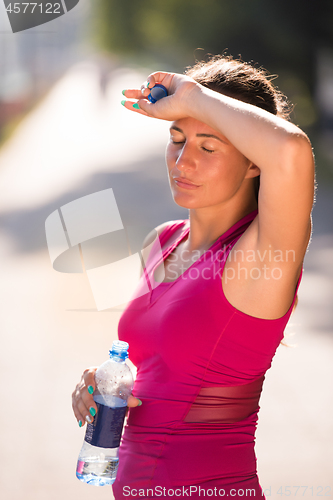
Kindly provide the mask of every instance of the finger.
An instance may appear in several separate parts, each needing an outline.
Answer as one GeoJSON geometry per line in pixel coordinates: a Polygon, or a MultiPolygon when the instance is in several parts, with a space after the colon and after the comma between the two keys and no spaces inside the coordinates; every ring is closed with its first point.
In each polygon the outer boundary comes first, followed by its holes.
{"type": "Polygon", "coordinates": [[[147,115],[145,116],[154,117],[158,117],[158,111],[156,108],[156,103],[154,103],[154,104],[149,101],[145,99],[140,99],[137,103],[140,109],[141,113],[147,115]]]}
{"type": "Polygon", "coordinates": [[[137,98],[147,97],[150,93],[151,89],[149,89],[147,85],[148,85],[146,81],[141,87],[141,96],[137,98]]]}
{"type": "Polygon", "coordinates": [[[87,407],[82,400],[79,400],[76,406],[76,411],[81,415],[83,423],[84,422],[92,423],[97,412],[97,408],[95,404],[95,403],[87,407]]]}
{"type": "Polygon", "coordinates": [[[74,414],[77,420],[79,426],[81,427],[85,424],[86,418],[85,420],[86,412],[86,408],[84,404],[79,398],[78,400],[79,391],[79,387],[78,385],[72,395],[72,406],[74,414]]]}
{"type": "Polygon", "coordinates": [[[90,408],[92,406],[96,406],[93,397],[94,396],[90,393],[89,388],[92,388],[91,384],[90,386],[84,386],[81,388],[77,397],[77,402],[82,401],[86,407],[86,408],[90,408]]]}
{"type": "Polygon", "coordinates": [[[80,427],[84,425],[85,422],[91,423],[93,420],[93,416],[92,418],[90,411],[89,413],[89,408],[90,407],[85,404],[80,396],[80,392],[79,390],[75,392],[74,392],[72,396],[72,406],[74,414],[77,420],[80,427]]]}
{"type": "MultiPolygon", "coordinates": [[[[147,97],[151,91],[152,88],[158,83],[162,83],[162,79],[163,80],[169,75],[168,81],[169,79],[170,81],[170,74],[165,73],[161,72],[157,72],[152,74],[148,77],[146,82],[141,86],[141,92],[142,96],[147,97]]],[[[140,96],[135,98],[140,99],[140,96]]]]}
{"type": "Polygon", "coordinates": [[[81,378],[80,383],[76,387],[72,395],[72,405],[74,414],[78,421],[80,427],[84,425],[85,421],[89,422],[89,423],[93,421],[93,416],[96,415],[97,408],[92,395],[95,389],[95,373],[98,367],[92,367],[85,370],[81,378]]]}
{"type": "Polygon", "coordinates": [[[149,79],[141,85],[140,90],[138,89],[126,89],[122,91],[123,95],[128,98],[137,99],[137,100],[142,98],[143,96],[146,97],[149,95],[152,88],[155,84],[155,80],[153,76],[149,79]]]}
{"type": "MultiPolygon", "coordinates": [[[[139,102],[127,101],[122,101],[122,103],[126,109],[127,109],[146,116],[149,116],[149,114],[140,108],[140,101],[139,102]]],[[[140,100],[142,101],[144,101],[145,100],[140,100]]]]}
{"type": "Polygon", "coordinates": [[[132,395],[131,394],[128,398],[127,402],[127,406],[131,408],[132,408],[143,405],[141,400],[137,398],[132,395]]]}
{"type": "Polygon", "coordinates": [[[154,73],[150,75],[149,75],[147,79],[147,83],[146,87],[149,89],[151,89],[158,81],[155,75],[158,73],[154,73]]]}
{"type": "Polygon", "coordinates": [[[174,76],[174,73],[159,72],[155,72],[148,77],[146,82],[142,85],[140,89],[127,89],[122,92],[125,97],[132,99],[136,99],[138,100],[148,96],[152,88],[158,83],[163,83],[168,89],[170,85],[174,76]]]}
{"type": "Polygon", "coordinates": [[[87,369],[86,369],[83,374],[83,378],[85,385],[87,388],[91,387],[93,389],[88,389],[88,392],[91,394],[95,389],[95,375],[97,368],[98,367],[91,367],[87,369]]]}
{"type": "Polygon", "coordinates": [[[95,406],[93,395],[96,386],[95,379],[95,374],[96,368],[90,368],[84,372],[80,383],[77,387],[74,393],[74,400],[77,401],[82,400],[87,408],[90,408],[92,405],[95,406]]]}
{"type": "Polygon", "coordinates": [[[161,83],[165,85],[168,88],[174,76],[174,73],[162,72],[158,71],[160,72],[155,72],[150,75],[147,79],[147,80],[149,82],[149,86],[150,90],[156,83],[161,83]]]}
{"type": "MultiPolygon", "coordinates": [[[[143,94],[141,90],[137,89],[127,89],[123,92],[123,96],[124,94],[126,98],[130,99],[134,99],[138,100],[143,98],[143,94]]],[[[150,92],[150,90],[148,89],[144,89],[145,91],[145,96],[148,96],[150,92]]]]}
{"type": "Polygon", "coordinates": [[[84,417],[84,418],[88,423],[92,423],[93,419],[97,412],[97,406],[94,400],[92,395],[90,394],[89,393],[86,387],[83,387],[80,391],[79,397],[77,399],[76,406],[80,412],[84,417]]]}
{"type": "Polygon", "coordinates": [[[86,421],[85,418],[78,409],[76,406],[75,408],[73,408],[74,413],[75,417],[77,420],[79,427],[80,427],[84,426],[86,421]]]}

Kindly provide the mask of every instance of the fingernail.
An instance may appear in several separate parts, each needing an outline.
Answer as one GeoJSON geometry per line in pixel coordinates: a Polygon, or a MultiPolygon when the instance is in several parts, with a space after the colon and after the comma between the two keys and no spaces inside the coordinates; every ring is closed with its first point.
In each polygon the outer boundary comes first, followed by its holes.
{"type": "Polygon", "coordinates": [[[139,402],[138,401],[138,406],[141,406],[142,405],[142,401],[141,400],[137,398],[139,402]]]}
{"type": "Polygon", "coordinates": [[[96,410],[92,407],[90,407],[89,410],[90,414],[94,417],[96,414],[96,410]]]}
{"type": "Polygon", "coordinates": [[[133,108],[137,109],[141,109],[140,108],[138,103],[134,103],[133,106],[133,108]]]}
{"type": "Polygon", "coordinates": [[[122,100],[121,103],[124,107],[126,102],[125,100],[122,100]]]}
{"type": "Polygon", "coordinates": [[[88,423],[92,423],[92,421],[91,417],[87,415],[85,418],[88,423]]]}
{"type": "Polygon", "coordinates": [[[94,390],[92,386],[90,384],[87,389],[89,394],[93,394],[94,390]]]}
{"type": "Polygon", "coordinates": [[[125,97],[125,94],[126,90],[122,90],[122,93],[125,97]]]}
{"type": "Polygon", "coordinates": [[[149,83],[151,82],[147,81],[147,88],[149,88],[149,83]]]}
{"type": "Polygon", "coordinates": [[[82,422],[80,419],[78,423],[79,427],[82,427],[82,422]]]}

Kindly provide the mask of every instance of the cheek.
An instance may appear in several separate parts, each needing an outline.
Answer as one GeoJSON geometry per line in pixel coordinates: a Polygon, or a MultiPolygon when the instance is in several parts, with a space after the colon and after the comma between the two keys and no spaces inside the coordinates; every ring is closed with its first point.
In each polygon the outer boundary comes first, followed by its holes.
{"type": "Polygon", "coordinates": [[[217,184],[224,184],[228,179],[229,181],[234,177],[234,172],[230,165],[228,162],[222,161],[210,161],[206,162],[205,175],[206,180],[212,185],[217,184]]]}
{"type": "Polygon", "coordinates": [[[220,177],[221,181],[227,179],[231,182],[237,183],[242,182],[247,170],[248,166],[248,160],[242,155],[231,155],[225,158],[223,162],[221,162],[220,166],[219,171],[216,175],[220,177]]]}
{"type": "Polygon", "coordinates": [[[224,158],[222,161],[212,162],[206,170],[205,174],[206,184],[211,194],[216,193],[218,197],[222,192],[232,194],[239,188],[243,180],[245,171],[243,162],[239,162],[239,160],[232,157],[230,158],[224,158]]]}

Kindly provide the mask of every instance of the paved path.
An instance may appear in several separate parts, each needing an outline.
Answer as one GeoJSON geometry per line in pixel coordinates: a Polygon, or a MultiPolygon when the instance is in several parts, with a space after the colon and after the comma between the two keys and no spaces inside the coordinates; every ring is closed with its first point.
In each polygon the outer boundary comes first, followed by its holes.
{"type": "MultiPolygon", "coordinates": [[[[109,488],[94,489],[75,480],[76,459],[84,436],[71,413],[70,395],[82,370],[88,365],[98,365],[106,359],[108,349],[116,335],[120,310],[97,311],[85,275],[56,273],[51,267],[45,243],[44,224],[46,217],[55,209],[86,194],[113,187],[124,222],[130,224],[148,222],[151,226],[169,219],[186,217],[186,212],[173,205],[167,183],[163,156],[168,124],[127,113],[120,105],[121,89],[140,83],[146,75],[123,69],[116,69],[110,76],[109,85],[104,92],[97,68],[87,63],[72,69],[33,112],[26,118],[11,140],[0,150],[0,182],[1,330],[2,334],[0,354],[2,381],[0,388],[2,397],[1,426],[1,494],[7,500],[49,500],[90,499],[92,494],[100,500],[112,497],[109,488]]],[[[299,293],[300,303],[288,327],[288,342],[298,344],[295,348],[280,347],[265,381],[257,440],[258,467],[262,484],[271,493],[268,498],[284,498],[277,493],[288,486],[308,486],[308,491],[291,489],[291,498],[310,498],[313,487],[313,496],[333,491],[332,466],[332,424],[333,404],[331,391],[333,342],[332,328],[333,254],[332,202],[330,192],[319,191],[319,199],[315,214],[319,229],[306,260],[306,273],[299,293]]]]}

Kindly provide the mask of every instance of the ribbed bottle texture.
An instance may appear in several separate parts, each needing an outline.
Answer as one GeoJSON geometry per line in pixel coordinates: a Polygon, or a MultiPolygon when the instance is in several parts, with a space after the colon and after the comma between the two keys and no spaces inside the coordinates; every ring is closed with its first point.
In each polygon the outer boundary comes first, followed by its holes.
{"type": "Polygon", "coordinates": [[[130,369],[126,363],[128,355],[128,343],[120,341],[114,341],[110,353],[110,358],[98,368],[95,374],[96,388],[94,392],[94,400],[98,410],[93,423],[87,425],[85,439],[78,458],[76,476],[82,481],[92,485],[99,486],[110,485],[115,481],[118,467],[118,452],[127,406],[127,399],[131,392],[133,385],[133,377],[130,369]]]}

